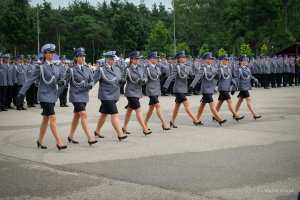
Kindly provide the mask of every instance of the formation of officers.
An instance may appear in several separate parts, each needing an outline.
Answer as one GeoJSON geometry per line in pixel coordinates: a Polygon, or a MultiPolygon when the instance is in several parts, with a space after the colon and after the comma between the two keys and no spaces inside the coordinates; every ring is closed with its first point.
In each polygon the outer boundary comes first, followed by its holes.
{"type": "Polygon", "coordinates": [[[132,112],[134,112],[145,136],[152,133],[148,124],[155,109],[163,130],[169,130],[177,127],[176,120],[181,104],[195,126],[203,125],[201,117],[207,103],[212,113],[212,119],[221,125],[227,121],[221,116],[220,111],[222,105],[225,101],[237,122],[245,117],[239,114],[239,109],[244,99],[255,120],[261,117],[253,107],[249,91],[253,87],[275,88],[291,86],[300,84],[300,58],[291,56],[257,56],[253,58],[249,58],[245,55],[238,58],[223,55],[216,59],[209,52],[202,57],[186,56],[184,52],[180,52],[174,57],[158,56],[157,52],[153,52],[145,57],[136,52],[130,53],[128,63],[122,58],[115,60],[115,51],[104,53],[104,61],[98,63],[95,69],[90,68],[85,61],[85,48],[78,48],[74,50],[72,64],[66,64],[66,55],[61,55],[59,64],[53,63],[55,52],[55,44],[45,44],[41,50],[44,56],[41,60],[28,56],[18,55],[11,60],[9,54],[1,54],[0,59],[0,112],[7,111],[13,109],[12,104],[19,110],[27,110],[24,106],[25,98],[28,108],[33,107],[39,102],[43,110],[39,136],[37,142],[37,148],[47,149],[43,141],[49,122],[51,130],[54,136],[58,150],[67,148],[60,136],[56,123],[56,119],[54,107],[57,100],[59,99],[61,107],[68,107],[67,96],[69,92],[69,101],[74,105],[74,113],[68,138],[68,142],[75,144],[79,143],[75,138],[75,134],[79,121],[87,137],[89,146],[98,142],[93,137],[104,138],[101,130],[106,120],[107,115],[111,115],[111,123],[120,141],[126,139],[130,133],[129,124],[132,112]],[[99,81],[98,98],[101,102],[98,121],[93,133],[90,133],[88,125],[86,106],[89,101],[89,92],[99,81]],[[174,109],[170,121],[165,120],[159,100],[159,96],[167,96],[171,94],[175,97],[174,109]],[[128,100],[123,126],[119,122],[117,103],[122,93],[128,100]],[[202,95],[196,115],[191,110],[187,96],[192,95],[202,95]],[[139,99],[147,95],[149,99],[149,105],[145,118],[142,113],[139,99]],[[234,107],[231,97],[238,90],[238,101],[234,107]],[[218,91],[219,95],[216,106],[212,95],[218,91]]]}

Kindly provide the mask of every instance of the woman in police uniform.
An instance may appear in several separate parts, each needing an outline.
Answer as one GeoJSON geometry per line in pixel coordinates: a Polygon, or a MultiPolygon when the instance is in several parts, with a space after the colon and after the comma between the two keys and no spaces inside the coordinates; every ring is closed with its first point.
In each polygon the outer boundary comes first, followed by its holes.
{"type": "Polygon", "coordinates": [[[95,85],[99,81],[98,99],[101,101],[101,105],[99,111],[101,113],[99,117],[96,129],[93,133],[100,138],[104,138],[104,136],[100,135],[100,131],[104,124],[106,120],[107,115],[111,115],[111,121],[112,125],[116,132],[118,136],[119,141],[120,141],[128,137],[122,133],[119,123],[118,110],[116,104],[120,97],[120,90],[121,76],[121,72],[120,68],[114,66],[115,60],[114,61],[115,55],[115,51],[111,52],[104,53],[105,60],[105,64],[97,67],[96,71],[95,71],[93,79],[95,85]]]}
{"type": "Polygon", "coordinates": [[[77,145],[79,142],[74,140],[74,135],[80,119],[81,121],[81,125],[88,139],[88,144],[91,145],[97,143],[97,140],[94,140],[93,135],[89,132],[88,125],[87,117],[86,106],[89,101],[89,92],[92,88],[94,86],[91,72],[88,66],[84,65],[85,63],[85,56],[86,56],[84,48],[79,48],[74,50],[73,56],[74,60],[74,64],[72,67],[68,68],[65,74],[65,82],[64,87],[60,88],[60,94],[66,88],[69,83],[70,85],[69,96],[69,100],[74,106],[74,113],[72,121],[70,133],[68,137],[68,141],[77,145]]]}
{"type": "Polygon", "coordinates": [[[165,130],[170,130],[163,116],[158,98],[161,94],[160,80],[161,72],[160,68],[157,66],[158,62],[158,58],[157,52],[153,52],[146,58],[149,60],[149,64],[148,62],[145,67],[145,71],[148,81],[146,84],[146,94],[149,98],[150,99],[149,103],[149,107],[146,116],[145,121],[145,125],[147,126],[149,119],[150,119],[155,107],[157,114],[158,118],[161,120],[162,124],[162,129],[165,130]]]}
{"type": "Polygon", "coordinates": [[[43,145],[43,141],[48,125],[49,120],[50,122],[50,127],[56,141],[56,145],[59,150],[68,148],[63,143],[57,129],[56,117],[54,109],[56,100],[58,99],[58,93],[57,89],[58,85],[63,85],[64,83],[63,77],[64,75],[60,70],[58,66],[54,65],[53,62],[55,51],[55,45],[51,44],[47,44],[42,47],[41,51],[44,55],[44,63],[41,65],[36,67],[32,75],[27,80],[23,86],[20,90],[17,97],[18,101],[22,101],[26,92],[34,82],[40,78],[39,82],[39,86],[37,96],[43,110],[42,114],[43,118],[40,128],[39,138],[37,141],[37,147],[43,149],[47,149],[47,147],[43,145]]]}
{"type": "Polygon", "coordinates": [[[236,112],[232,104],[232,101],[229,93],[231,90],[230,88],[232,87],[232,91],[235,91],[237,87],[237,84],[232,75],[231,69],[228,64],[229,62],[229,58],[226,54],[220,57],[220,65],[218,71],[219,77],[218,81],[219,81],[218,87],[219,93],[218,104],[217,102],[216,109],[218,113],[224,101],[226,101],[229,109],[232,113],[235,120],[238,121],[244,118],[244,116],[239,116],[236,112]]]}
{"type": "Polygon", "coordinates": [[[193,74],[191,70],[185,65],[186,61],[186,57],[184,52],[180,52],[176,55],[175,59],[176,58],[178,63],[173,67],[170,75],[166,81],[162,89],[166,92],[171,82],[175,79],[175,82],[173,88],[173,92],[176,97],[175,101],[175,105],[173,111],[172,118],[170,122],[170,126],[174,128],[178,128],[175,124],[176,119],[179,111],[180,105],[183,104],[188,115],[192,118],[193,122],[196,126],[201,125],[203,125],[193,114],[190,108],[189,103],[186,97],[186,95],[188,92],[188,76],[193,76],[193,74]]]}
{"type": "Polygon", "coordinates": [[[128,124],[133,110],[135,110],[137,119],[141,126],[143,130],[144,135],[148,135],[152,133],[146,126],[143,118],[140,104],[139,99],[143,96],[142,91],[142,85],[147,83],[147,78],[144,74],[144,70],[140,67],[137,66],[139,62],[139,52],[134,52],[129,55],[130,60],[129,64],[124,70],[122,74],[122,82],[126,82],[125,91],[125,97],[126,95],[128,101],[128,105],[125,107],[127,110],[125,116],[123,127],[122,129],[124,133],[129,134],[128,129],[128,124]]]}
{"type": "Polygon", "coordinates": [[[204,60],[204,65],[198,70],[197,70],[195,79],[193,81],[189,87],[194,88],[197,83],[201,80],[202,84],[201,85],[201,92],[203,96],[200,102],[201,102],[199,107],[198,110],[197,116],[197,120],[200,120],[202,114],[204,110],[206,104],[209,104],[211,111],[213,114],[213,120],[214,120],[218,121],[220,125],[228,120],[222,118],[216,109],[215,106],[212,95],[213,95],[215,86],[216,86],[216,82],[215,82],[219,75],[217,70],[218,69],[212,66],[213,62],[214,62],[211,53],[208,53],[201,58],[204,60]]]}
{"type": "Polygon", "coordinates": [[[238,82],[240,94],[239,92],[238,97],[238,101],[236,105],[235,111],[238,113],[240,106],[244,99],[246,99],[247,104],[248,108],[252,114],[255,120],[261,118],[261,115],[258,115],[254,109],[253,106],[252,101],[250,97],[249,90],[251,90],[251,79],[257,84],[258,84],[258,80],[254,77],[252,75],[249,68],[247,66],[248,62],[248,58],[246,55],[239,57],[239,63],[238,76],[236,77],[236,81],[238,82]]]}

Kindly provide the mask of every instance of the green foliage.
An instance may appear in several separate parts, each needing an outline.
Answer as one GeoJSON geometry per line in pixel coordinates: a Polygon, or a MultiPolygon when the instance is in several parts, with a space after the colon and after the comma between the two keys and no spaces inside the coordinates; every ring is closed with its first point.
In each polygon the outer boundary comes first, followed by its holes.
{"type": "Polygon", "coordinates": [[[159,20],[151,31],[148,39],[148,43],[146,46],[146,51],[151,52],[156,51],[160,53],[165,53],[169,50],[167,50],[167,46],[169,42],[169,38],[170,34],[168,29],[165,26],[162,21],[159,20]]]}
{"type": "Polygon", "coordinates": [[[218,57],[222,56],[223,55],[227,54],[227,52],[222,48],[218,50],[218,57]]]}
{"type": "Polygon", "coordinates": [[[240,51],[239,52],[240,56],[243,55],[247,55],[248,57],[252,57],[254,54],[251,49],[249,44],[247,44],[243,43],[240,47],[240,51]]]}
{"type": "Polygon", "coordinates": [[[207,44],[203,44],[200,49],[199,51],[199,55],[202,57],[203,56],[207,53],[209,52],[209,48],[207,44]]]}
{"type": "Polygon", "coordinates": [[[266,44],[263,44],[260,49],[260,56],[263,56],[267,54],[268,49],[266,44]]]}

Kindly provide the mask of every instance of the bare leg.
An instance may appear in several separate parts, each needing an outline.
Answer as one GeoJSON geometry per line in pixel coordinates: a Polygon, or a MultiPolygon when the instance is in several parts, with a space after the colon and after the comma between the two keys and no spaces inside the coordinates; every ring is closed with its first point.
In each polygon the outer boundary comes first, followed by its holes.
{"type": "Polygon", "coordinates": [[[47,116],[43,116],[43,117],[40,127],[40,131],[38,140],[40,144],[43,144],[43,140],[48,126],[49,118],[47,116]]]}
{"type": "Polygon", "coordinates": [[[112,125],[116,132],[119,137],[123,137],[124,135],[121,130],[119,123],[119,119],[118,114],[115,114],[111,115],[111,121],[112,125]]]}
{"type": "Polygon", "coordinates": [[[149,107],[146,115],[145,122],[145,126],[148,127],[147,125],[149,120],[151,117],[154,109],[154,105],[149,105],[149,107]]]}
{"type": "Polygon", "coordinates": [[[74,140],[74,137],[75,131],[78,125],[80,116],[79,115],[78,113],[74,113],[71,125],[71,129],[69,135],[70,139],[74,140]]]}
{"type": "Polygon", "coordinates": [[[231,111],[234,116],[234,117],[238,118],[239,116],[239,115],[235,110],[233,106],[232,101],[231,99],[228,99],[227,102],[228,107],[230,111],[231,111]]]}
{"type": "Polygon", "coordinates": [[[175,105],[173,111],[173,112],[171,121],[174,125],[178,114],[181,103],[175,103],[175,105]]]}
{"type": "Polygon", "coordinates": [[[254,109],[253,106],[252,101],[250,97],[247,97],[246,100],[248,108],[252,114],[253,116],[257,116],[257,114],[254,109]]]}
{"type": "Polygon", "coordinates": [[[126,132],[128,131],[128,124],[131,117],[132,111],[132,109],[131,108],[127,108],[127,111],[126,111],[124,120],[123,127],[126,132]]]}
{"type": "Polygon", "coordinates": [[[56,144],[60,146],[64,146],[64,145],[58,132],[57,128],[56,117],[55,115],[51,115],[50,117],[49,115],[50,124],[50,128],[54,137],[56,141],[56,144]]]}
{"type": "Polygon", "coordinates": [[[164,119],[161,109],[160,103],[158,103],[154,105],[155,107],[158,118],[160,119],[164,128],[168,128],[168,126],[165,119],[164,119]]]}
{"type": "Polygon", "coordinates": [[[145,133],[149,132],[148,131],[148,128],[146,126],[144,122],[144,118],[143,117],[141,108],[139,108],[135,110],[136,114],[136,117],[142,128],[145,133]]]}
{"type": "Polygon", "coordinates": [[[103,126],[106,120],[107,115],[102,113],[101,113],[98,119],[97,125],[95,130],[97,134],[99,134],[101,129],[103,126]]]}
{"type": "Polygon", "coordinates": [[[193,122],[197,122],[200,120],[197,120],[197,119],[193,114],[190,108],[188,100],[187,100],[183,102],[184,107],[187,114],[192,118],[193,122]]]}
{"type": "Polygon", "coordinates": [[[216,106],[217,113],[218,112],[219,112],[224,101],[219,100],[216,106]]]}
{"type": "Polygon", "coordinates": [[[238,100],[237,104],[236,105],[235,112],[238,113],[240,107],[243,101],[243,98],[240,97],[238,100]]]}
{"type": "Polygon", "coordinates": [[[209,104],[211,111],[215,117],[216,117],[219,122],[220,120],[220,122],[224,120],[216,109],[215,106],[214,102],[213,102],[209,103],[209,104]]]}
{"type": "Polygon", "coordinates": [[[89,132],[87,118],[87,113],[86,111],[82,111],[78,113],[81,119],[81,124],[84,131],[88,139],[88,141],[94,141],[94,139],[91,133],[89,132]]]}
{"type": "Polygon", "coordinates": [[[200,121],[201,116],[204,110],[206,103],[201,102],[199,107],[198,110],[197,116],[197,120],[200,121]]]}

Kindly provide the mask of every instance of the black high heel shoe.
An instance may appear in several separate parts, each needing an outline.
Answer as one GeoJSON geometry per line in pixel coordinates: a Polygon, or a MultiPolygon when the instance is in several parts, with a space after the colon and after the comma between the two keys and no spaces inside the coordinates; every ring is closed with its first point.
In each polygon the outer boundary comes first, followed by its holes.
{"type": "Polygon", "coordinates": [[[132,134],[129,132],[125,131],[125,130],[122,126],[122,129],[123,133],[128,134],[132,134]]]}
{"type": "Polygon", "coordinates": [[[119,141],[123,141],[122,140],[127,138],[129,136],[126,135],[121,137],[119,135],[118,137],[119,141]]]}
{"type": "Polygon", "coordinates": [[[170,120],[170,127],[174,128],[178,128],[178,126],[174,125],[170,120]]]}
{"type": "Polygon", "coordinates": [[[218,121],[214,116],[212,118],[213,122],[218,121]]]}
{"type": "Polygon", "coordinates": [[[98,136],[99,138],[103,138],[105,137],[99,134],[95,131],[94,132],[95,137],[98,136]]]}
{"type": "Polygon", "coordinates": [[[233,116],[234,119],[238,122],[240,121],[238,120],[244,119],[244,116],[238,117],[233,116]]]}
{"type": "Polygon", "coordinates": [[[199,126],[200,125],[204,125],[201,121],[197,122],[193,121],[194,125],[199,126]]]}
{"type": "Polygon", "coordinates": [[[218,121],[219,125],[222,126],[222,124],[226,122],[228,120],[224,119],[223,121],[218,121]]]}
{"type": "Polygon", "coordinates": [[[68,148],[67,147],[66,145],[61,146],[57,145],[56,146],[58,149],[58,151],[68,148]]]}
{"type": "Polygon", "coordinates": [[[162,124],[162,127],[163,131],[168,130],[170,130],[170,128],[165,128],[162,124]]]}
{"type": "Polygon", "coordinates": [[[152,133],[151,131],[147,132],[142,131],[144,132],[142,133],[146,136],[152,133]]]}
{"type": "Polygon", "coordinates": [[[39,143],[38,139],[37,141],[37,147],[43,149],[47,149],[47,146],[45,146],[39,143]]]}
{"type": "Polygon", "coordinates": [[[261,118],[263,116],[260,115],[258,116],[253,116],[253,117],[255,120],[261,118]]]}
{"type": "Polygon", "coordinates": [[[93,141],[88,141],[88,144],[91,146],[99,141],[95,140],[93,141]]]}
{"type": "Polygon", "coordinates": [[[79,142],[71,139],[72,138],[68,137],[68,141],[70,144],[70,142],[75,144],[79,144],[79,142]]]}

